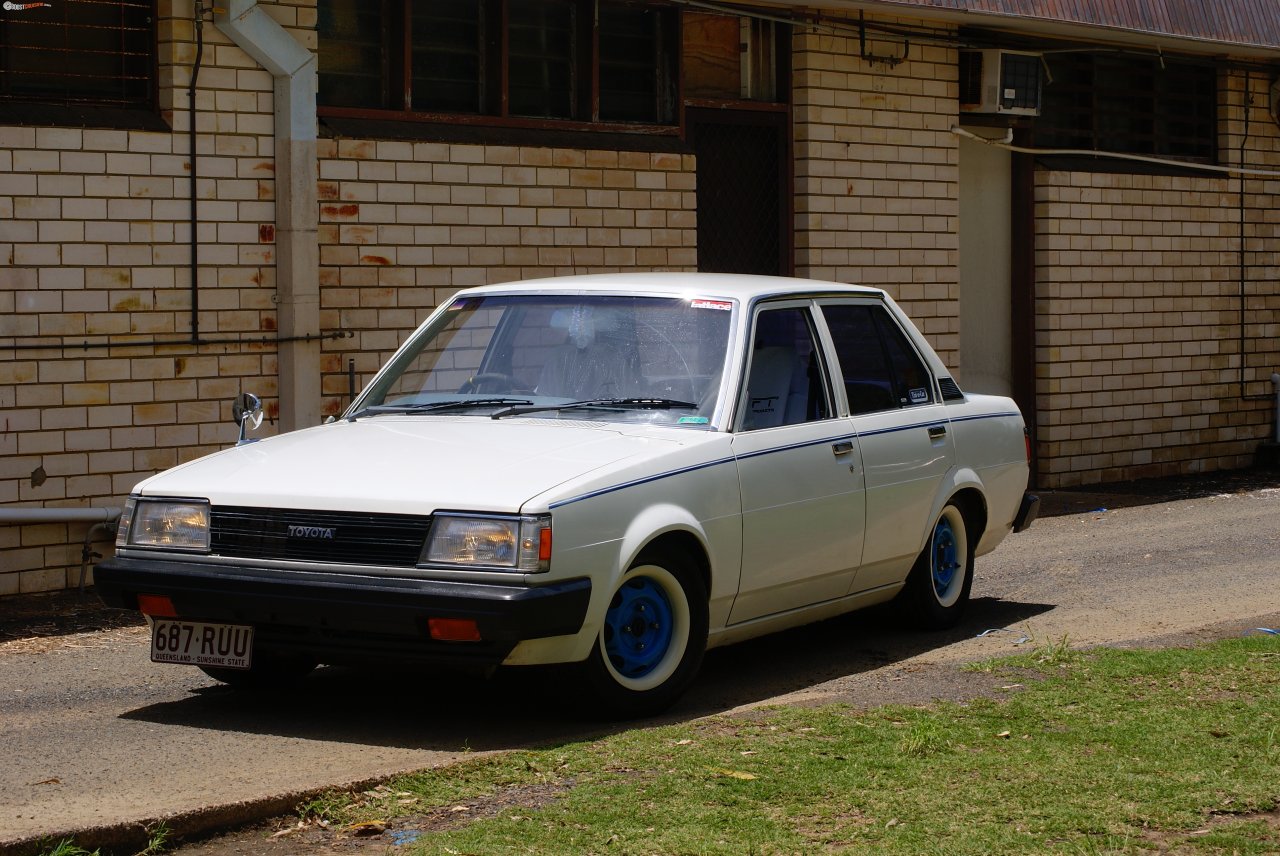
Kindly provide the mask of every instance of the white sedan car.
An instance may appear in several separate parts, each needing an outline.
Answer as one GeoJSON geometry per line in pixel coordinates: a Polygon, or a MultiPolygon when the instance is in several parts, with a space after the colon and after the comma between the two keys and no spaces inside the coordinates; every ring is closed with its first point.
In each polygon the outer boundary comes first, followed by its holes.
{"type": "Polygon", "coordinates": [[[98,565],[95,584],[107,604],[141,611],[151,618],[153,661],[192,664],[230,685],[271,685],[303,675],[317,664],[397,660],[478,666],[575,663],[600,710],[627,717],[660,711],[689,686],[707,649],[899,598],[925,627],[948,627],[961,618],[973,579],[974,559],[1034,520],[1037,500],[1027,492],[1029,446],[1022,416],[1007,398],[966,394],[899,307],[881,290],[797,279],[674,273],[568,277],[467,289],[435,310],[341,417],[324,425],[237,446],[149,478],[136,487],[121,518],[115,557],[98,565]]]}

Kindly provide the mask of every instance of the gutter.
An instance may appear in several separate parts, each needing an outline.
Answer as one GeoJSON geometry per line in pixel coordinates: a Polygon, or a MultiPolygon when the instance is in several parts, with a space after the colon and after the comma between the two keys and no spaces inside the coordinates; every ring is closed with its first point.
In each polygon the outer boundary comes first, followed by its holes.
{"type": "Polygon", "coordinates": [[[215,9],[214,24],[274,77],[276,237],[276,298],[280,343],[278,365],[281,431],[288,431],[319,424],[321,399],[319,327],[318,172],[316,103],[318,87],[317,58],[265,12],[256,0],[225,0],[215,9]]]}

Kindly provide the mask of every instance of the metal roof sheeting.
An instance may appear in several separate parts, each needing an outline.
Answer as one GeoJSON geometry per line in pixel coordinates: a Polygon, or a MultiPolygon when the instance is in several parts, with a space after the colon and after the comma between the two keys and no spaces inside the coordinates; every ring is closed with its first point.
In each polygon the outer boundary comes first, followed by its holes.
{"type": "Polygon", "coordinates": [[[878,0],[885,6],[907,6],[918,8],[1119,29],[1140,33],[1268,48],[1280,48],[1280,0],[878,0]]]}

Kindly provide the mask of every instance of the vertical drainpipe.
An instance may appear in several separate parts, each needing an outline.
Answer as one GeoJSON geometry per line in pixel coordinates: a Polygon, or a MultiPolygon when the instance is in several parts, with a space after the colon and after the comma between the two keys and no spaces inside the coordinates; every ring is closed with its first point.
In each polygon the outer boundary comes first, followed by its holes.
{"type": "Polygon", "coordinates": [[[279,346],[278,367],[281,431],[289,431],[320,423],[320,340],[297,341],[298,337],[316,336],[319,331],[318,229],[317,177],[318,173],[316,110],[318,80],[316,57],[264,11],[255,0],[223,0],[215,10],[215,25],[274,77],[276,281],[279,346]]]}

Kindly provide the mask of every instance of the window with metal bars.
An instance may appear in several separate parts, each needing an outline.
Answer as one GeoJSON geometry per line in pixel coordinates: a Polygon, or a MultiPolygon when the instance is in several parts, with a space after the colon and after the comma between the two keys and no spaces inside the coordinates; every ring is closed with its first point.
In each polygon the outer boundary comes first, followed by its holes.
{"type": "Polygon", "coordinates": [[[49,124],[135,124],[127,119],[131,112],[155,112],[156,68],[155,0],[54,0],[36,4],[7,4],[0,16],[0,120],[49,124]]]}
{"type": "Polygon", "coordinates": [[[318,0],[320,103],[321,115],[416,121],[497,121],[504,124],[561,127],[608,125],[624,130],[628,126],[673,126],[677,121],[677,10],[671,6],[600,0],[318,0]]]}
{"type": "Polygon", "coordinates": [[[1152,155],[1201,162],[1215,162],[1217,143],[1216,125],[1217,73],[1212,66],[1190,63],[1166,57],[1139,57],[1110,53],[1050,53],[1046,55],[1051,75],[1043,90],[1042,114],[1035,122],[1035,143],[1042,147],[1084,149],[1152,155]]]}

